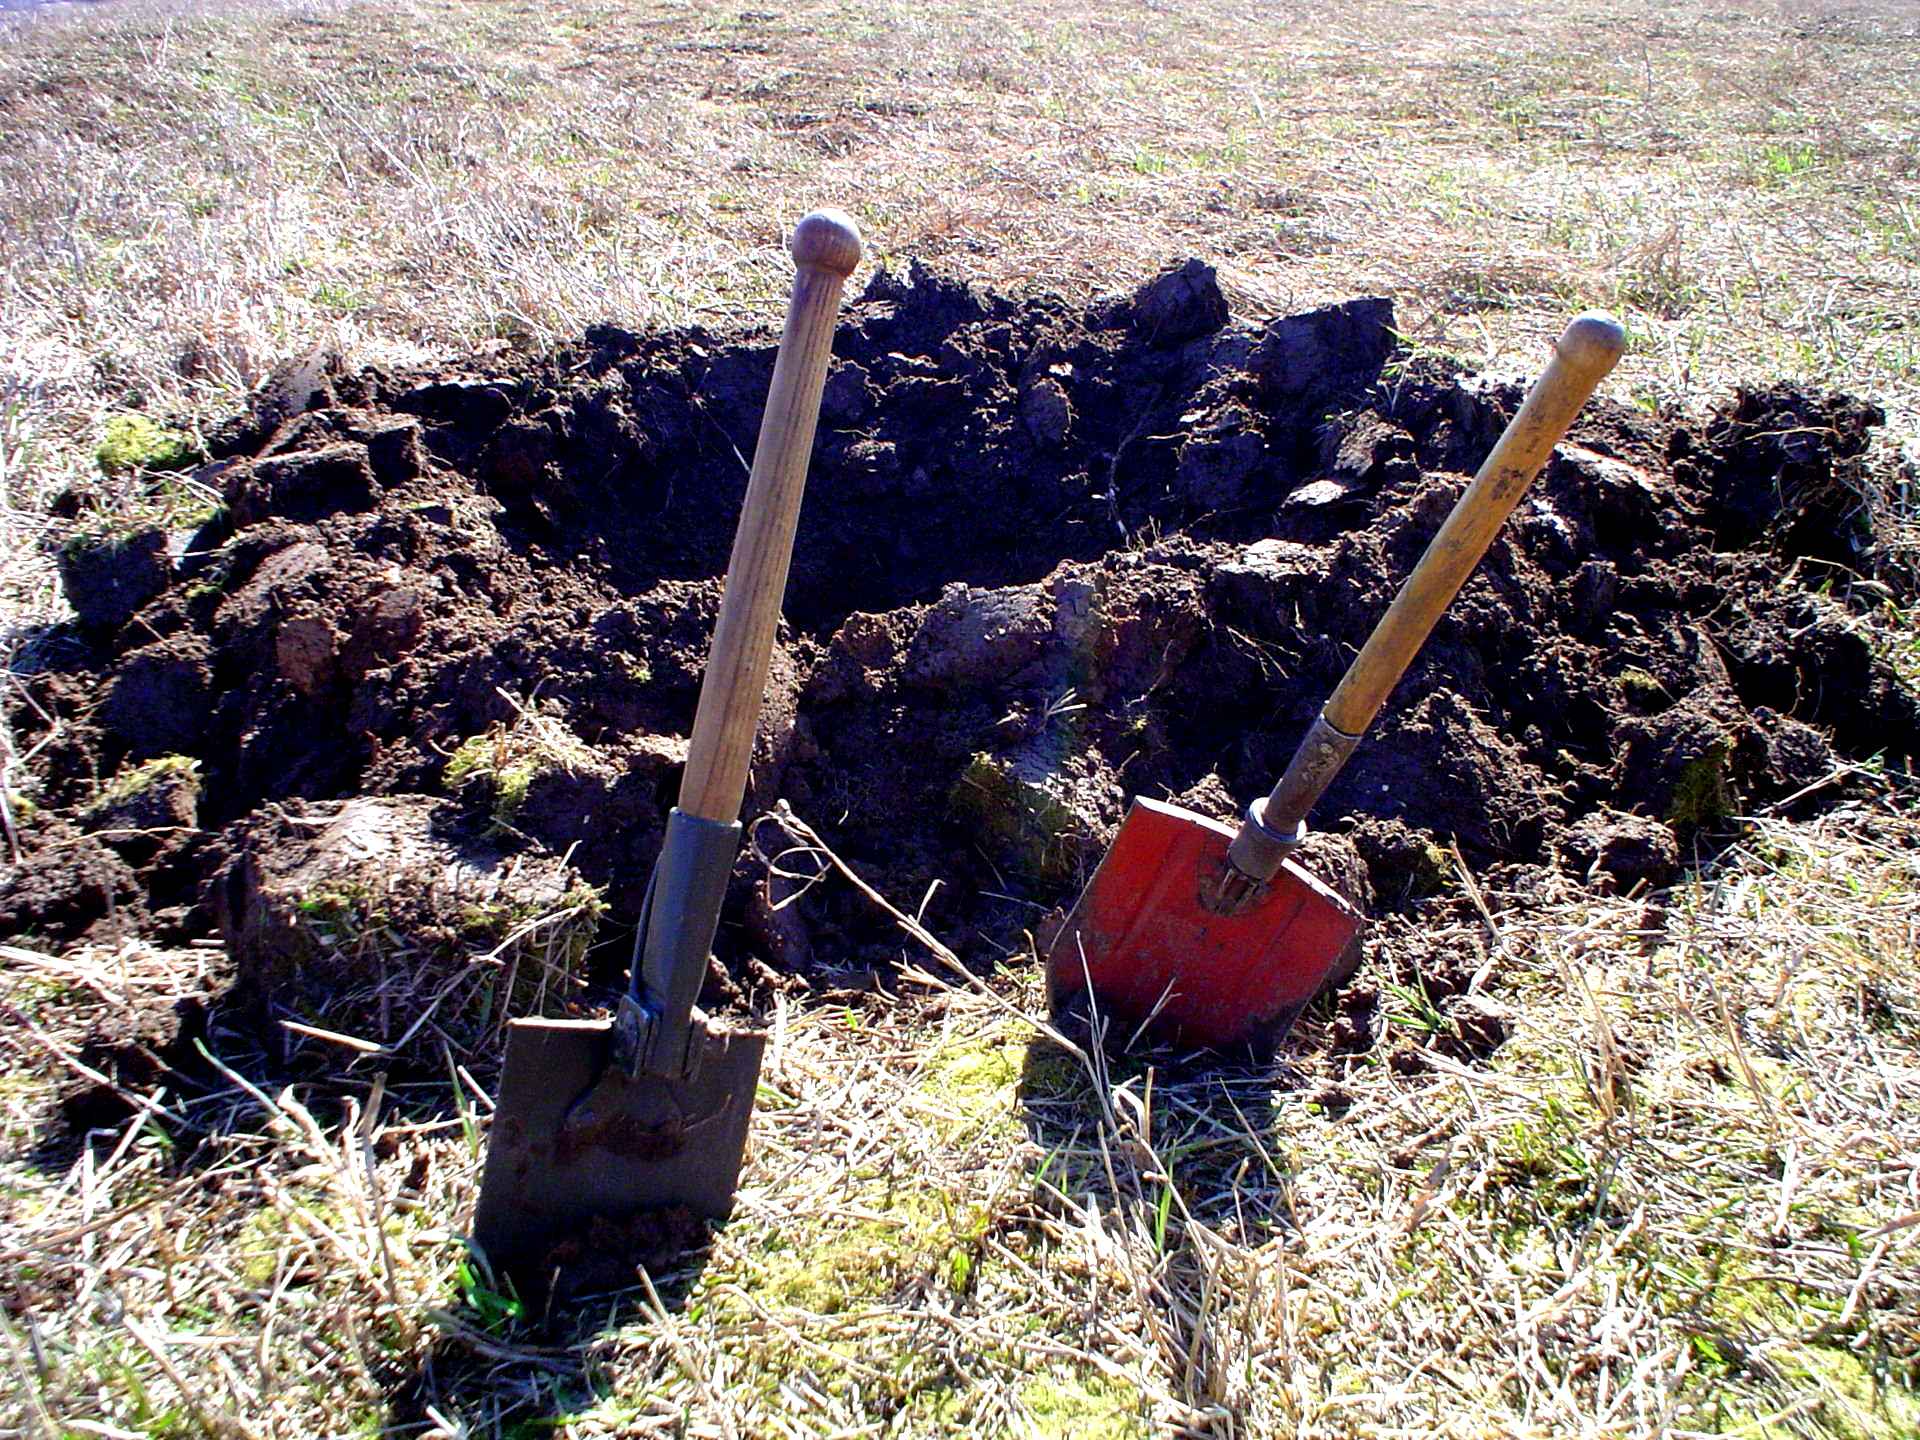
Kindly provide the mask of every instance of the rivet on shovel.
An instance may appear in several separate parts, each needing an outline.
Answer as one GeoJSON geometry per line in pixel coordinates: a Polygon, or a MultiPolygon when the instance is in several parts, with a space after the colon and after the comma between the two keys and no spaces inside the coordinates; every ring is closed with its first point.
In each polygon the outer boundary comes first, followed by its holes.
{"type": "Polygon", "coordinates": [[[495,1268],[543,1281],[538,1268],[556,1240],[580,1233],[596,1216],[616,1219],[682,1206],[706,1218],[722,1219],[732,1210],[764,1048],[764,1036],[720,1027],[695,1008],[742,829],[739,819],[843,284],[860,260],[861,241],[852,219],[837,210],[821,210],[800,221],[791,245],[797,271],[699,700],[682,785],[644,901],[629,992],[610,1019],[587,1021],[527,1019],[513,1021],[472,1235],[495,1268]]]}
{"type": "Polygon", "coordinates": [[[1289,858],[1306,837],[1306,816],[1339,772],[1398,680],[1587,399],[1624,352],[1625,332],[1611,317],[1590,311],[1568,324],[1554,356],[1302,741],[1281,779],[1236,828],[1165,803],[1139,797],[1047,956],[1048,993],[1057,1013],[1091,995],[1100,1012],[1133,1025],[1149,1022],[1175,1043],[1207,1048],[1271,1048],[1324,983],[1331,968],[1358,932],[1363,919],[1347,902],[1289,858]]]}

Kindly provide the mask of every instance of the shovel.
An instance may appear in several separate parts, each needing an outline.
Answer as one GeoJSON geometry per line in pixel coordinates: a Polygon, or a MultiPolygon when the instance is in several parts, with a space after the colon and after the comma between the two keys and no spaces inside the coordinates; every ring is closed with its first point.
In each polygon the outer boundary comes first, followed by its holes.
{"type": "Polygon", "coordinates": [[[1363,916],[1289,857],[1306,837],[1306,816],[1337,775],[1392,689],[1579,411],[1624,351],[1625,333],[1613,318],[1591,311],[1568,324],[1550,362],[1302,741],[1272,793],[1251,805],[1238,829],[1145,796],[1135,799],[1112,846],[1048,952],[1049,997],[1057,1014],[1091,999],[1106,1016],[1158,1031],[1178,1045],[1270,1053],[1358,933],[1363,916]]]}
{"type": "Polygon", "coordinates": [[[842,289],[861,256],[861,241],[852,219],[838,210],[821,210],[800,221],[790,245],[797,271],[700,695],[682,784],[643,903],[630,986],[611,1019],[590,1021],[523,1019],[512,1022],[472,1237],[495,1269],[544,1281],[545,1258],[559,1238],[582,1235],[596,1217],[618,1221],[679,1207],[705,1218],[724,1219],[732,1209],[764,1047],[764,1035],[722,1028],[695,1008],[742,829],[739,819],[842,289]]]}

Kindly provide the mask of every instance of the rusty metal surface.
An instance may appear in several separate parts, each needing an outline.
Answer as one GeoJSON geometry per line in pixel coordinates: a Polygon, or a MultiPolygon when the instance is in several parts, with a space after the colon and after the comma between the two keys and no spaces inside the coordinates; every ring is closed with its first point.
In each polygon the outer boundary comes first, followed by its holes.
{"type": "Polygon", "coordinates": [[[1157,1031],[1175,1043],[1216,1049],[1275,1040],[1312,997],[1363,922],[1350,904],[1291,860],[1279,867],[1256,902],[1238,913],[1222,914],[1211,901],[1216,896],[1235,830],[1191,811],[1142,797],[1135,800],[1113,845],[1050,949],[1047,962],[1049,991],[1056,1008],[1064,1008],[1090,987],[1100,1011],[1131,1027],[1156,1013],[1157,1031]]]}
{"type": "Polygon", "coordinates": [[[709,1219],[723,1219],[731,1211],[758,1082],[765,1036],[707,1028],[694,1072],[687,1078],[627,1074],[614,1060],[611,1021],[520,1020],[512,1024],[472,1237],[496,1267],[512,1272],[537,1263],[552,1244],[598,1217],[616,1219],[680,1204],[709,1219]]]}

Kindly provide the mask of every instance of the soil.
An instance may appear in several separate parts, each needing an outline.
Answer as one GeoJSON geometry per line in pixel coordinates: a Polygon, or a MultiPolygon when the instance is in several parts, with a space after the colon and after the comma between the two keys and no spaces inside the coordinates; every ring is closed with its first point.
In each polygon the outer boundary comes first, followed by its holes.
{"type": "MultiPolygon", "coordinates": [[[[0,884],[0,935],[57,944],[136,933],[174,944],[224,929],[240,971],[232,1005],[295,1014],[319,977],[344,996],[350,980],[300,964],[304,898],[366,894],[365,853],[326,853],[344,806],[379,798],[381,825],[408,827],[375,869],[418,855],[441,874],[475,849],[494,888],[522,873],[548,898],[580,879],[604,891],[603,937],[631,927],[674,792],[773,356],[774,332],[633,334],[601,327],[555,353],[495,352],[429,373],[353,373],[310,355],[216,435],[200,478],[228,503],[194,534],[118,534],[62,563],[78,621],[47,640],[10,721],[39,805],[0,884]],[[198,760],[192,842],[114,848],[82,819],[118,775],[172,754],[198,760]],[[260,893],[293,896],[261,924],[260,893]]],[[[1209,267],[1189,260],[1126,298],[1089,305],[981,293],[919,268],[874,277],[838,331],[749,809],[785,801],[867,880],[976,964],[1026,963],[1026,935],[1073,895],[1135,793],[1173,798],[1226,818],[1264,790],[1518,403],[1519,387],[1398,353],[1389,301],[1372,297],[1262,324],[1232,319],[1209,267]]],[[[1504,895],[1549,872],[1622,891],[1664,884],[1756,805],[1821,806],[1846,796],[1835,764],[1920,755],[1920,706],[1869,643],[1872,606],[1832,580],[1871,563],[1862,458],[1880,412],[1858,400],[1776,387],[1745,394],[1703,421],[1593,404],[1441,624],[1317,815],[1381,914],[1417,908],[1452,885],[1453,852],[1504,895]]],[[[773,971],[847,979],[899,959],[899,929],[848,884],[774,876],[752,848],[741,860],[717,950],[733,980],[773,971]]],[[[625,961],[617,943],[594,951],[600,985],[625,961]]],[[[329,1029],[376,1023],[333,1007],[329,1029]]],[[[746,1003],[717,973],[715,1003],[746,1003]]]]}

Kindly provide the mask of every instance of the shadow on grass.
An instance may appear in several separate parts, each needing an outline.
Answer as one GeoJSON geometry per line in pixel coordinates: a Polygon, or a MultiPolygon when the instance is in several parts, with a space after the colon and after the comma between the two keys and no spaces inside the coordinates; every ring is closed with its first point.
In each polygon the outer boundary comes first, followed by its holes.
{"type": "Polygon", "coordinates": [[[1141,1204],[1178,1211],[1178,1219],[1229,1227],[1247,1243],[1255,1243],[1292,1224],[1288,1176],[1266,1140],[1274,1120],[1273,1092],[1299,1088],[1285,1064],[1210,1067],[1162,1052],[1095,1058],[1095,1067],[1105,1069],[1107,1099],[1103,1105],[1099,1083],[1079,1057],[1044,1035],[1027,1046],[1018,1093],[1029,1137],[1045,1152],[1036,1187],[1072,1204],[1098,1198],[1103,1209],[1141,1204]]]}
{"type": "Polygon", "coordinates": [[[609,1244],[588,1263],[569,1258],[565,1293],[525,1297],[510,1282],[493,1278],[476,1259],[463,1264],[447,1304],[427,1314],[439,1334],[412,1372],[391,1391],[382,1433],[393,1435],[428,1433],[544,1437],[615,1395],[596,1358],[596,1342],[626,1326],[663,1321],[682,1310],[712,1256],[713,1230],[700,1224],[699,1238],[672,1253],[623,1257],[609,1244]]]}
{"type": "Polygon", "coordinates": [[[1300,1076],[1284,1063],[1222,1064],[1163,1051],[1113,1053],[1113,1047],[1089,1042],[1076,1051],[1043,1034],[1027,1046],[1018,1092],[1028,1136],[1044,1152],[1033,1181],[1037,1200],[1075,1224],[1103,1229],[1125,1251],[1137,1304],[1158,1314],[1154,1329],[1172,1348],[1166,1357],[1191,1403],[1206,1404],[1217,1392],[1235,1346],[1231,1333],[1256,1301],[1257,1249],[1297,1227],[1291,1175],[1270,1140],[1275,1118],[1274,1093],[1303,1089],[1300,1076]]]}

